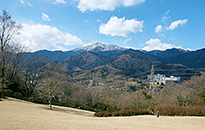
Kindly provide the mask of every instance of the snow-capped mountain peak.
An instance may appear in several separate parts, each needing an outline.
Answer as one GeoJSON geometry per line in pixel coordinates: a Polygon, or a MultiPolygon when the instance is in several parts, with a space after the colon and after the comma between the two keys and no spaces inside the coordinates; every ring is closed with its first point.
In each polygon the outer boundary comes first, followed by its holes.
{"type": "Polygon", "coordinates": [[[95,52],[102,51],[108,51],[119,50],[120,51],[125,50],[127,49],[114,45],[108,45],[99,43],[95,43],[95,44],[90,45],[80,48],[75,49],[74,51],[91,51],[95,52]]]}

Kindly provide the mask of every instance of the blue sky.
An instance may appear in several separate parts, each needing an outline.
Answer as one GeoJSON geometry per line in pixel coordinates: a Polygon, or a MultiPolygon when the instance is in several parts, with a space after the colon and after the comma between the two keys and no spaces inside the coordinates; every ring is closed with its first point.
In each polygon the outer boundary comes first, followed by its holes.
{"type": "Polygon", "coordinates": [[[0,9],[9,12],[13,20],[22,25],[21,34],[15,37],[16,41],[30,48],[30,51],[34,51],[46,49],[49,50],[62,50],[64,51],[69,50],[98,42],[106,44],[110,44],[128,48],[149,50],[163,50],[175,47],[185,49],[197,50],[205,47],[204,37],[205,39],[205,7],[204,9],[205,1],[203,0],[123,0],[45,0],[0,0],[0,9]]]}

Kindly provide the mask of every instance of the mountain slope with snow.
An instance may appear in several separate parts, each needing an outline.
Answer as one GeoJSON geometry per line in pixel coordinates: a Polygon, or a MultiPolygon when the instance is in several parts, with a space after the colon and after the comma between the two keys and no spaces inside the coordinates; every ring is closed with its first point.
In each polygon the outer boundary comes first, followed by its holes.
{"type": "Polygon", "coordinates": [[[95,44],[90,45],[80,48],[79,48],[72,50],[76,52],[77,51],[90,51],[94,52],[105,51],[117,51],[115,50],[120,51],[126,50],[127,49],[114,45],[108,45],[99,43],[95,43],[95,44]]]}

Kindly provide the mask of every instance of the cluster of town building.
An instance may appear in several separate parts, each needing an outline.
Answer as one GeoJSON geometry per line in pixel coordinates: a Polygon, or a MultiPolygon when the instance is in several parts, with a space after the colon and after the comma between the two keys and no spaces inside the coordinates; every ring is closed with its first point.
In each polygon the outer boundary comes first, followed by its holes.
{"type": "MultiPolygon", "coordinates": [[[[153,76],[155,77],[154,78],[153,81],[160,84],[165,84],[170,81],[179,82],[180,82],[180,77],[177,77],[173,76],[167,77],[164,75],[157,74],[153,76]]],[[[147,75],[148,80],[152,79],[151,78],[151,75],[147,75]]]]}
{"type": "Polygon", "coordinates": [[[148,80],[150,83],[149,88],[147,89],[154,91],[160,91],[160,89],[162,89],[167,82],[171,81],[176,82],[180,82],[180,77],[170,76],[171,77],[166,77],[166,76],[162,74],[163,75],[159,74],[156,74],[155,76],[154,71],[154,65],[152,65],[151,74],[149,75],[147,75],[148,80]]]}

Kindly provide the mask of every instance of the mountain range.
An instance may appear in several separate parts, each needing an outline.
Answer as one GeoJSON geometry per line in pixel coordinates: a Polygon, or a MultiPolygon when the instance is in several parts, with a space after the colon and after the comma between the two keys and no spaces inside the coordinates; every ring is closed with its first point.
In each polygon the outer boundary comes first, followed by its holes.
{"type": "Polygon", "coordinates": [[[164,74],[167,76],[175,75],[173,76],[180,76],[182,80],[189,79],[192,75],[196,74],[200,74],[200,71],[203,71],[205,67],[205,49],[201,49],[196,51],[189,51],[177,48],[168,49],[164,51],[155,50],[153,51],[136,50],[123,48],[113,45],[107,45],[99,43],[91,45],[69,51],[51,51],[43,50],[31,53],[28,53],[28,57],[36,54],[50,57],[49,58],[49,62],[53,62],[53,61],[61,63],[67,69],[67,73],[72,77],[81,77],[87,75],[87,77],[107,77],[111,76],[108,74],[116,75],[120,75],[137,78],[145,79],[150,72],[152,64],[155,69],[155,74],[159,73],[160,74],[164,74]],[[100,71],[99,75],[92,75],[92,73],[88,74],[88,72],[95,72],[100,71]],[[113,71],[115,73],[109,73],[113,71]]]}

